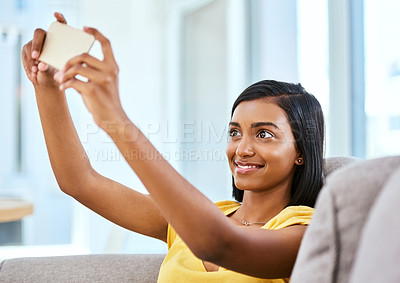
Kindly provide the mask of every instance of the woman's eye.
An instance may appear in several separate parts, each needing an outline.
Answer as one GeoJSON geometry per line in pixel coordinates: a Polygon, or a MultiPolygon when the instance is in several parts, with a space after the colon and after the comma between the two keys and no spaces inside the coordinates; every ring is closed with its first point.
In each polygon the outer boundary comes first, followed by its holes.
{"type": "Polygon", "coordinates": [[[232,137],[239,136],[240,134],[240,132],[236,129],[231,129],[229,133],[229,136],[232,137]]]}
{"type": "Polygon", "coordinates": [[[269,132],[264,130],[260,130],[262,131],[259,131],[256,137],[263,138],[269,138],[274,136],[269,132]]]}

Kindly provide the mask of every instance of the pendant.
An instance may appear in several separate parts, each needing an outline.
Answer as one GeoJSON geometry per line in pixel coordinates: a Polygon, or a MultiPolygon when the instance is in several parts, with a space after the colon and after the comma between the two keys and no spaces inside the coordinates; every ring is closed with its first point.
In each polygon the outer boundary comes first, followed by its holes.
{"type": "Polygon", "coordinates": [[[243,225],[248,226],[251,224],[247,222],[248,221],[243,220],[241,221],[243,225]]]}

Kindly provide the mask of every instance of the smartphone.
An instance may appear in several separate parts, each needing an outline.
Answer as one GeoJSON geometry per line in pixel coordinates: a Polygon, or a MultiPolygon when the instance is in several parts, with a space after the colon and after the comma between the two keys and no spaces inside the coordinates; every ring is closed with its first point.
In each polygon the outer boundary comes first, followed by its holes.
{"type": "Polygon", "coordinates": [[[43,62],[59,70],[65,65],[67,61],[74,57],[83,53],[89,52],[95,40],[94,36],[83,31],[58,22],[53,22],[50,26],[47,32],[42,50],[38,60],[43,62]]]}

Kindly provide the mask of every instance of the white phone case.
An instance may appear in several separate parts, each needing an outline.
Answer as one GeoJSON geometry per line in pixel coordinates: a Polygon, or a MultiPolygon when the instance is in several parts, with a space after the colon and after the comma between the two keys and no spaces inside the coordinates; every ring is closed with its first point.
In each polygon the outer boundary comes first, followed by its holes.
{"type": "Polygon", "coordinates": [[[62,24],[58,22],[53,22],[50,26],[47,32],[42,51],[39,57],[39,60],[59,70],[65,65],[67,61],[76,56],[89,51],[95,40],[94,36],[83,31],[74,28],[65,24],[62,24]]]}

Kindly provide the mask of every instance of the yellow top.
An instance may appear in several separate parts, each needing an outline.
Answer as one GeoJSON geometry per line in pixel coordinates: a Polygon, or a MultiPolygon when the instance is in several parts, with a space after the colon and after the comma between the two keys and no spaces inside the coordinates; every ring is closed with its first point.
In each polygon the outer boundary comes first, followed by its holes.
{"type": "MultiPolygon", "coordinates": [[[[259,282],[276,283],[289,282],[289,278],[281,279],[262,279],[253,277],[228,270],[222,267],[216,272],[207,272],[202,261],[195,256],[193,254],[180,237],[176,233],[172,227],[168,224],[168,230],[167,241],[169,250],[161,266],[158,279],[159,283],[169,282],[167,283],[192,282],[210,282],[221,283],[225,282],[229,283],[233,282],[237,283],[244,282],[248,283],[259,282]]],[[[282,210],[282,211],[260,228],[265,229],[270,229],[274,230],[279,229],[293,225],[309,225],[314,209],[306,206],[290,206],[282,210]]],[[[235,211],[240,207],[240,203],[232,201],[222,201],[215,204],[224,212],[225,215],[229,215],[235,211]]]]}

